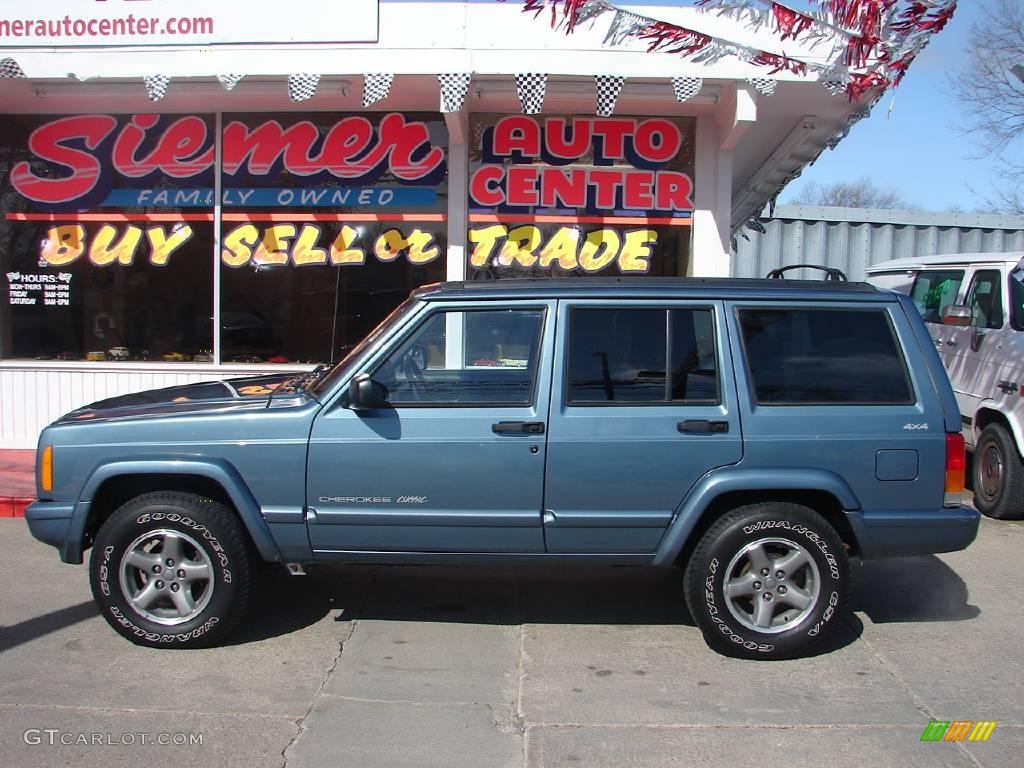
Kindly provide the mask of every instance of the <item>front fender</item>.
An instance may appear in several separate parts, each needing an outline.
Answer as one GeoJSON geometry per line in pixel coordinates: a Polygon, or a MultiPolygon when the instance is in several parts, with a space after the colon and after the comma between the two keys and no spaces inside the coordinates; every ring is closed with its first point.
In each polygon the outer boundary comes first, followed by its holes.
{"type": "Polygon", "coordinates": [[[157,457],[142,460],[114,461],[97,467],[85,484],[74,507],[65,544],[61,549],[61,560],[70,563],[81,563],[85,528],[92,502],[98,490],[105,481],[126,475],[165,474],[202,476],[219,484],[228,495],[241,518],[262,558],[267,561],[282,562],[283,558],[262,515],[259,505],[236,468],[227,461],[215,458],[185,459],[179,456],[157,457]]]}
{"type": "Polygon", "coordinates": [[[704,475],[690,491],[676,512],[659,546],[653,561],[655,566],[670,566],[675,562],[700,518],[715,499],[727,493],[739,491],[780,491],[803,490],[823,491],[832,494],[842,506],[858,541],[864,540],[864,527],[859,513],[860,505],[850,486],[838,475],[827,470],[774,468],[743,469],[723,466],[704,475]]]}

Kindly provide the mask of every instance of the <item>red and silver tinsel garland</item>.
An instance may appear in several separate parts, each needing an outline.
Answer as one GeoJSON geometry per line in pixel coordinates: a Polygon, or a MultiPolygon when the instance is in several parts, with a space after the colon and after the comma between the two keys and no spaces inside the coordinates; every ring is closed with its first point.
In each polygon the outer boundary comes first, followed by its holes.
{"type": "Polygon", "coordinates": [[[842,89],[852,99],[859,99],[869,92],[897,86],[916,57],[934,34],[942,30],[956,10],[957,0],[813,0],[821,10],[801,11],[774,0],[695,0],[696,7],[703,12],[731,18],[748,28],[769,30],[780,43],[779,51],[761,50],[616,7],[610,0],[524,0],[524,11],[538,14],[548,9],[552,25],[571,33],[578,25],[609,13],[613,16],[604,42],[618,45],[630,37],[646,43],[649,51],[674,53],[696,63],[713,63],[730,56],[769,70],[770,74],[786,71],[796,74],[818,72],[820,81],[831,90],[842,89]],[[833,52],[827,63],[784,52],[780,45],[791,40],[814,45],[831,41],[833,52]]]}

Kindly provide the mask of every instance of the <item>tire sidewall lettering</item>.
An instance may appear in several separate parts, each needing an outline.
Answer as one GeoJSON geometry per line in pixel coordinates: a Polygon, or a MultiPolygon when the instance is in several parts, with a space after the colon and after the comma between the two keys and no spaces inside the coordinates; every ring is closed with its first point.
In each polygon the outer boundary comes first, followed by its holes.
{"type": "MultiPolygon", "coordinates": [[[[188,516],[177,513],[147,512],[137,516],[133,522],[139,526],[171,523],[173,527],[182,528],[199,535],[207,551],[220,566],[220,580],[224,586],[233,582],[228,555],[220,542],[209,528],[188,516]]],[[[130,615],[130,611],[122,610],[119,604],[111,604],[105,607],[117,623],[126,629],[134,636],[150,643],[169,645],[185,643],[202,637],[222,621],[218,615],[208,615],[201,624],[185,632],[174,633],[150,631],[136,623],[130,615]]],[[[97,574],[100,590],[106,598],[113,595],[117,603],[125,603],[126,597],[121,591],[115,568],[111,562],[117,547],[110,545],[104,547],[97,574]]],[[[215,578],[214,589],[219,587],[215,578]]]]}

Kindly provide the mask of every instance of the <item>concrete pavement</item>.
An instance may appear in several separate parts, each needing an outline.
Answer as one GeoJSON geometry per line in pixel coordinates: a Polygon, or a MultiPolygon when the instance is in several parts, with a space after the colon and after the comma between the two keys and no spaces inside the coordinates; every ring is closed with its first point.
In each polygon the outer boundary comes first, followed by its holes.
{"type": "Polygon", "coordinates": [[[229,646],[201,651],[159,651],[135,647],[111,631],[92,607],[85,568],[61,565],[53,550],[30,539],[21,520],[0,520],[0,567],[5,586],[0,615],[0,761],[10,766],[129,766],[184,759],[206,766],[288,766],[292,768],[403,766],[729,766],[762,763],[787,766],[1017,766],[1024,743],[1024,663],[1019,652],[1024,635],[1024,577],[1019,566],[1024,524],[984,521],[979,541],[964,553],[867,564],[856,570],[857,611],[837,633],[828,652],[809,659],[768,664],[726,659],[708,650],[683,607],[679,572],[631,568],[328,568],[307,577],[275,577],[258,601],[263,616],[250,618],[229,646]],[[920,743],[920,735],[930,719],[999,721],[988,744],[920,743]],[[160,735],[202,738],[202,744],[142,745],[160,735]]]}

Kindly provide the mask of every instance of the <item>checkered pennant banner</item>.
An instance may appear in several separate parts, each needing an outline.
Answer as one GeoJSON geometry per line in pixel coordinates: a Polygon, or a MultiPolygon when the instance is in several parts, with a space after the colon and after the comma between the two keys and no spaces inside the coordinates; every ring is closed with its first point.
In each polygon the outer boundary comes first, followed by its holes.
{"type": "Polygon", "coordinates": [[[320,74],[312,74],[305,73],[289,75],[288,80],[288,94],[291,101],[296,102],[305,101],[311,99],[316,93],[320,78],[320,74]]]}
{"type": "Polygon", "coordinates": [[[18,63],[13,58],[4,58],[0,60],[0,79],[4,79],[25,78],[26,76],[18,63]]]}
{"type": "Polygon", "coordinates": [[[833,80],[825,80],[821,82],[823,86],[832,96],[844,95],[846,94],[847,84],[839,80],[833,80]]]}
{"type": "Polygon", "coordinates": [[[228,74],[226,75],[218,75],[217,79],[226,91],[232,91],[244,76],[236,74],[228,74]]]}
{"type": "Polygon", "coordinates": [[[471,73],[450,73],[448,74],[439,74],[438,78],[442,100],[442,112],[451,113],[461,111],[465,103],[471,78],[471,73]]]}
{"type": "Polygon", "coordinates": [[[703,78],[697,77],[673,77],[672,80],[673,89],[676,100],[681,103],[686,101],[694,97],[699,94],[703,86],[703,78]]]}
{"type": "Polygon", "coordinates": [[[153,75],[144,77],[144,82],[148,98],[154,102],[162,100],[166,95],[170,82],[170,77],[162,75],[153,75]]]}
{"type": "Polygon", "coordinates": [[[623,86],[625,78],[621,76],[595,75],[596,91],[596,115],[606,117],[613,115],[617,100],[623,86]]]}
{"type": "Polygon", "coordinates": [[[761,94],[767,96],[773,95],[776,89],[777,81],[771,78],[754,77],[756,78],[748,78],[747,82],[751,85],[761,94]]]}
{"type": "Polygon", "coordinates": [[[389,94],[394,78],[394,74],[374,73],[364,75],[364,84],[362,100],[362,107],[366,108],[379,101],[386,98],[389,94]]]}
{"type": "Polygon", "coordinates": [[[533,73],[525,73],[515,75],[519,100],[524,114],[537,114],[541,112],[546,92],[546,86],[547,74],[533,73]]]}

